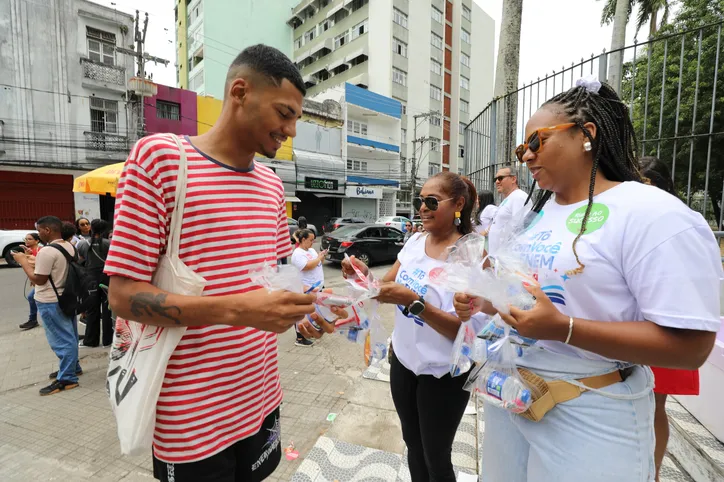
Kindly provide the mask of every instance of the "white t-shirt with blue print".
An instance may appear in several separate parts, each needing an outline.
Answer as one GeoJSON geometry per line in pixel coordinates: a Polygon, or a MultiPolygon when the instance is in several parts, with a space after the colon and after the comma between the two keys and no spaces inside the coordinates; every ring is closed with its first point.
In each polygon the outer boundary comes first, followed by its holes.
{"type": "MultiPolygon", "coordinates": [[[[587,201],[564,206],[551,199],[527,229],[515,242],[514,250],[526,259],[545,293],[562,313],[578,318],[609,322],[647,320],[667,327],[717,332],[720,326],[720,283],[723,276],[719,249],[711,229],[700,214],[690,209],[677,198],[657,188],[635,182],[626,182],[595,196],[585,234],[579,239],[576,249],[584,268],[583,273],[571,275],[565,273],[578,267],[572,248],[586,210],[587,201]]],[[[556,341],[538,341],[539,345],[556,352],[594,360],[606,359],[599,355],[556,341]]]]}
{"type": "MultiPolygon", "coordinates": [[[[396,305],[395,310],[395,326],[392,337],[392,343],[395,355],[404,366],[417,375],[432,375],[439,378],[449,373],[450,362],[453,346],[453,341],[438,333],[420,318],[410,314],[406,316],[402,313],[405,306],[396,305]]],[[[442,269],[446,262],[428,257],[425,251],[425,241],[427,235],[417,233],[408,240],[398,255],[400,265],[395,282],[407,287],[425,299],[426,306],[433,306],[449,313],[455,313],[453,302],[454,293],[443,291],[434,286],[428,285],[430,273],[442,269]]],[[[487,315],[478,314],[471,320],[476,331],[480,331],[488,320],[487,315]]]]}

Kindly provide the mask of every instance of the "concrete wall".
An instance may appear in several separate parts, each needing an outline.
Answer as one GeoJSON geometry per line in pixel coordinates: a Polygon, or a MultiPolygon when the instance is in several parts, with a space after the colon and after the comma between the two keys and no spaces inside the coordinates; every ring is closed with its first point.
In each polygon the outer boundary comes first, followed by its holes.
{"type": "Polygon", "coordinates": [[[178,134],[196,136],[198,131],[197,112],[198,105],[196,93],[191,91],[171,87],[163,85],[158,85],[158,92],[156,96],[146,99],[144,108],[144,112],[146,129],[147,133],[166,132],[178,134]],[[180,105],[180,120],[163,119],[158,117],[158,110],[156,107],[157,100],[176,103],[180,105]]]}
{"type": "Polygon", "coordinates": [[[215,1],[204,1],[203,26],[206,37],[204,41],[204,93],[219,99],[223,99],[224,91],[224,83],[228,68],[234,57],[246,47],[260,43],[272,46],[280,50],[288,56],[292,55],[292,28],[285,23],[291,17],[291,8],[299,1],[283,0],[249,0],[215,1]],[[222,42],[227,45],[222,45],[209,39],[208,37],[222,42]]]}

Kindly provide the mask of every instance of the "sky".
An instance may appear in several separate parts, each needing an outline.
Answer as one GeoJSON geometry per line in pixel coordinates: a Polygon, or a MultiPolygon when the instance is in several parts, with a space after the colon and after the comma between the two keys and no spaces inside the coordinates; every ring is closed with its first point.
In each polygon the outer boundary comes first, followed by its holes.
{"type": "MultiPolygon", "coordinates": [[[[527,83],[564,66],[570,66],[572,62],[580,62],[582,57],[588,58],[610,48],[612,25],[600,26],[600,18],[604,0],[524,0],[521,33],[519,84],[527,83]]],[[[142,19],[145,11],[149,12],[149,23],[145,49],[149,54],[169,60],[170,64],[166,67],[149,63],[147,70],[152,73],[154,82],[175,87],[174,0],[92,0],[98,3],[133,15],[138,8],[142,19]]],[[[496,21],[495,50],[496,57],[503,0],[473,0],[496,21]]],[[[630,22],[627,30],[626,45],[633,44],[635,30],[634,22],[630,22]]],[[[643,39],[646,33],[644,28],[638,38],[643,39]]],[[[225,33],[215,33],[222,38],[225,33]]]]}

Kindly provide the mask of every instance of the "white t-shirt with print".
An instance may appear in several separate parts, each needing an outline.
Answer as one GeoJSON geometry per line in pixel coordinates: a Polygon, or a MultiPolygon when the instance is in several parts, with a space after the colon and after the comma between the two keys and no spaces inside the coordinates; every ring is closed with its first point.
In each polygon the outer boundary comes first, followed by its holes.
{"type": "MultiPolygon", "coordinates": [[[[489,228],[489,250],[490,254],[494,254],[504,240],[503,239],[507,233],[506,227],[510,222],[525,205],[528,195],[522,189],[516,189],[503,200],[497,210],[489,228]]],[[[531,203],[528,208],[532,207],[531,203]]]]}
{"type": "Polygon", "coordinates": [[[490,229],[493,219],[494,219],[498,209],[498,205],[490,204],[484,208],[479,217],[480,225],[476,226],[476,230],[478,233],[482,233],[490,229]]]}
{"type": "MultiPolygon", "coordinates": [[[[578,267],[571,246],[580,229],[587,205],[587,200],[566,206],[557,204],[554,196],[515,243],[514,250],[524,256],[537,277],[542,289],[561,312],[572,317],[607,322],[647,320],[666,327],[717,332],[720,326],[720,281],[723,276],[719,249],[711,229],[700,214],[690,209],[677,198],[657,188],[635,182],[625,182],[595,196],[585,234],[577,241],[576,250],[585,268],[581,274],[569,275],[565,273],[578,267]]],[[[559,353],[595,360],[606,359],[597,354],[555,341],[539,341],[538,345],[559,353]]]]}
{"type": "MultiPolygon", "coordinates": [[[[449,373],[450,361],[454,342],[433,329],[422,319],[411,314],[405,316],[402,312],[405,306],[396,305],[395,310],[395,326],[392,337],[392,342],[394,353],[403,366],[418,375],[432,375],[439,378],[449,373]]],[[[448,313],[455,313],[453,302],[454,293],[442,291],[436,287],[428,285],[429,274],[435,270],[441,270],[446,262],[428,257],[425,251],[425,242],[427,235],[418,233],[408,240],[398,255],[400,266],[395,281],[422,296],[427,306],[434,306],[448,313]]],[[[487,315],[477,314],[471,320],[476,332],[480,331],[488,320],[487,315]]]]}
{"type": "Polygon", "coordinates": [[[301,271],[303,282],[305,286],[309,287],[318,282],[324,283],[324,278],[322,262],[320,261],[316,267],[310,270],[303,270],[308,262],[318,257],[320,255],[312,248],[305,250],[299,247],[294,250],[291,259],[291,263],[301,271]]]}

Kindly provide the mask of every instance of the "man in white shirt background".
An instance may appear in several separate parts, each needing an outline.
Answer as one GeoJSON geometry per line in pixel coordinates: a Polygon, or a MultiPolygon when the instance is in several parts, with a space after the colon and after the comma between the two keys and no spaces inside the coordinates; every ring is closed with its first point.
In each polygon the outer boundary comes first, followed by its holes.
{"type": "Polygon", "coordinates": [[[515,168],[506,165],[498,170],[495,177],[495,184],[497,192],[502,195],[502,200],[488,231],[489,241],[489,252],[494,255],[501,243],[506,232],[506,226],[524,206],[529,195],[518,187],[518,174],[515,168]]]}

